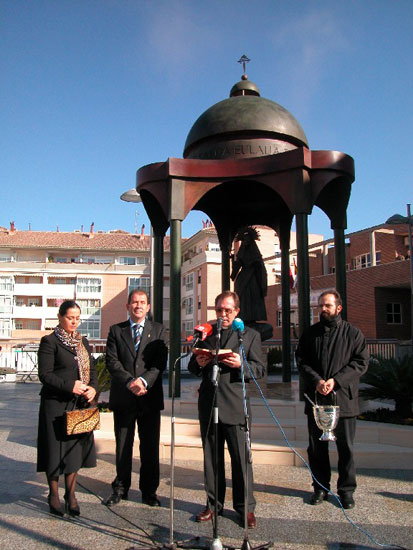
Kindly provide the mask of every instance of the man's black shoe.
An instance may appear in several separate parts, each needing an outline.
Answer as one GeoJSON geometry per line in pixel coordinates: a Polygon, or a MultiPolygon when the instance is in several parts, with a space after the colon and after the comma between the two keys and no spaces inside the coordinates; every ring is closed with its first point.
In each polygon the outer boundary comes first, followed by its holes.
{"type": "Polygon", "coordinates": [[[328,500],[328,494],[327,492],[323,490],[319,489],[315,490],[311,497],[309,501],[310,505],[317,505],[321,504],[324,500],[328,500]]]}
{"type": "Polygon", "coordinates": [[[104,502],[103,500],[103,504],[109,507],[110,507],[117,504],[122,500],[128,500],[128,494],[117,491],[113,491],[113,492],[104,502]]]}
{"type": "Polygon", "coordinates": [[[345,493],[340,495],[339,496],[341,504],[344,509],[351,509],[355,507],[355,502],[353,496],[349,493],[345,493]]]}
{"type": "Polygon", "coordinates": [[[160,507],[161,505],[161,503],[156,494],[151,494],[153,495],[142,495],[142,502],[147,505],[153,507],[160,507]]]}

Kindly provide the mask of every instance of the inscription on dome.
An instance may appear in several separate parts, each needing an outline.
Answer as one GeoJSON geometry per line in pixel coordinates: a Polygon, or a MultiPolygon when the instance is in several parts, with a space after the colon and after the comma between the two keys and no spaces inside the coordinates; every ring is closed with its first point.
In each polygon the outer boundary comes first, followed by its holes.
{"type": "Polygon", "coordinates": [[[262,140],[242,140],[219,142],[204,144],[194,148],[187,157],[207,160],[221,160],[231,158],[250,158],[278,154],[297,148],[293,144],[277,140],[262,140]]]}

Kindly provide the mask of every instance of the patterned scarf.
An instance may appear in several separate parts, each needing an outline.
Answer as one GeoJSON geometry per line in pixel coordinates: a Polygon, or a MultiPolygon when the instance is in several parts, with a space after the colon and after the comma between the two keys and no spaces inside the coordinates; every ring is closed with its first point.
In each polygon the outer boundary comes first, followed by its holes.
{"type": "Polygon", "coordinates": [[[55,327],[54,332],[57,338],[66,346],[75,350],[77,360],[79,368],[79,373],[80,379],[84,384],[88,385],[90,381],[90,364],[89,355],[83,343],[82,335],[76,331],[71,334],[68,333],[59,325],[55,327]]]}

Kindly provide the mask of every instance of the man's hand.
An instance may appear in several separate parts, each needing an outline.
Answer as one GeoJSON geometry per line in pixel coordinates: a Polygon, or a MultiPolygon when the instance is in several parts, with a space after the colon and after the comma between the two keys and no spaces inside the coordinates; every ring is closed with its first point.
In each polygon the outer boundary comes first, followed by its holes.
{"type": "Polygon", "coordinates": [[[128,388],[134,395],[139,396],[145,395],[147,392],[147,390],[143,381],[139,378],[135,379],[134,379],[128,384],[128,388]]]}
{"type": "Polygon", "coordinates": [[[321,379],[318,383],[316,388],[317,392],[323,395],[327,395],[332,391],[333,391],[335,384],[335,382],[333,378],[331,378],[326,381],[321,379]]]}
{"type": "Polygon", "coordinates": [[[222,360],[221,362],[231,368],[240,368],[241,366],[241,358],[239,354],[234,352],[233,351],[232,355],[222,360]]]}

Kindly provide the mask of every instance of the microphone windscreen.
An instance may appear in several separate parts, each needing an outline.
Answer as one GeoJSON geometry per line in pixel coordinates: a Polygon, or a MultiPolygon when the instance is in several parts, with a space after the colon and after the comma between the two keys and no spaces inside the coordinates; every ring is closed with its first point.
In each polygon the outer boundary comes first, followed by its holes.
{"type": "Polygon", "coordinates": [[[198,336],[201,340],[204,340],[213,333],[213,328],[211,324],[207,323],[201,325],[197,325],[194,329],[194,331],[198,336]]]}
{"type": "Polygon", "coordinates": [[[235,331],[241,331],[241,333],[244,329],[244,322],[239,318],[235,318],[233,321],[232,325],[232,329],[235,331]]]}
{"type": "Polygon", "coordinates": [[[217,320],[217,330],[219,333],[222,329],[223,320],[222,317],[219,317],[217,320]]]}

